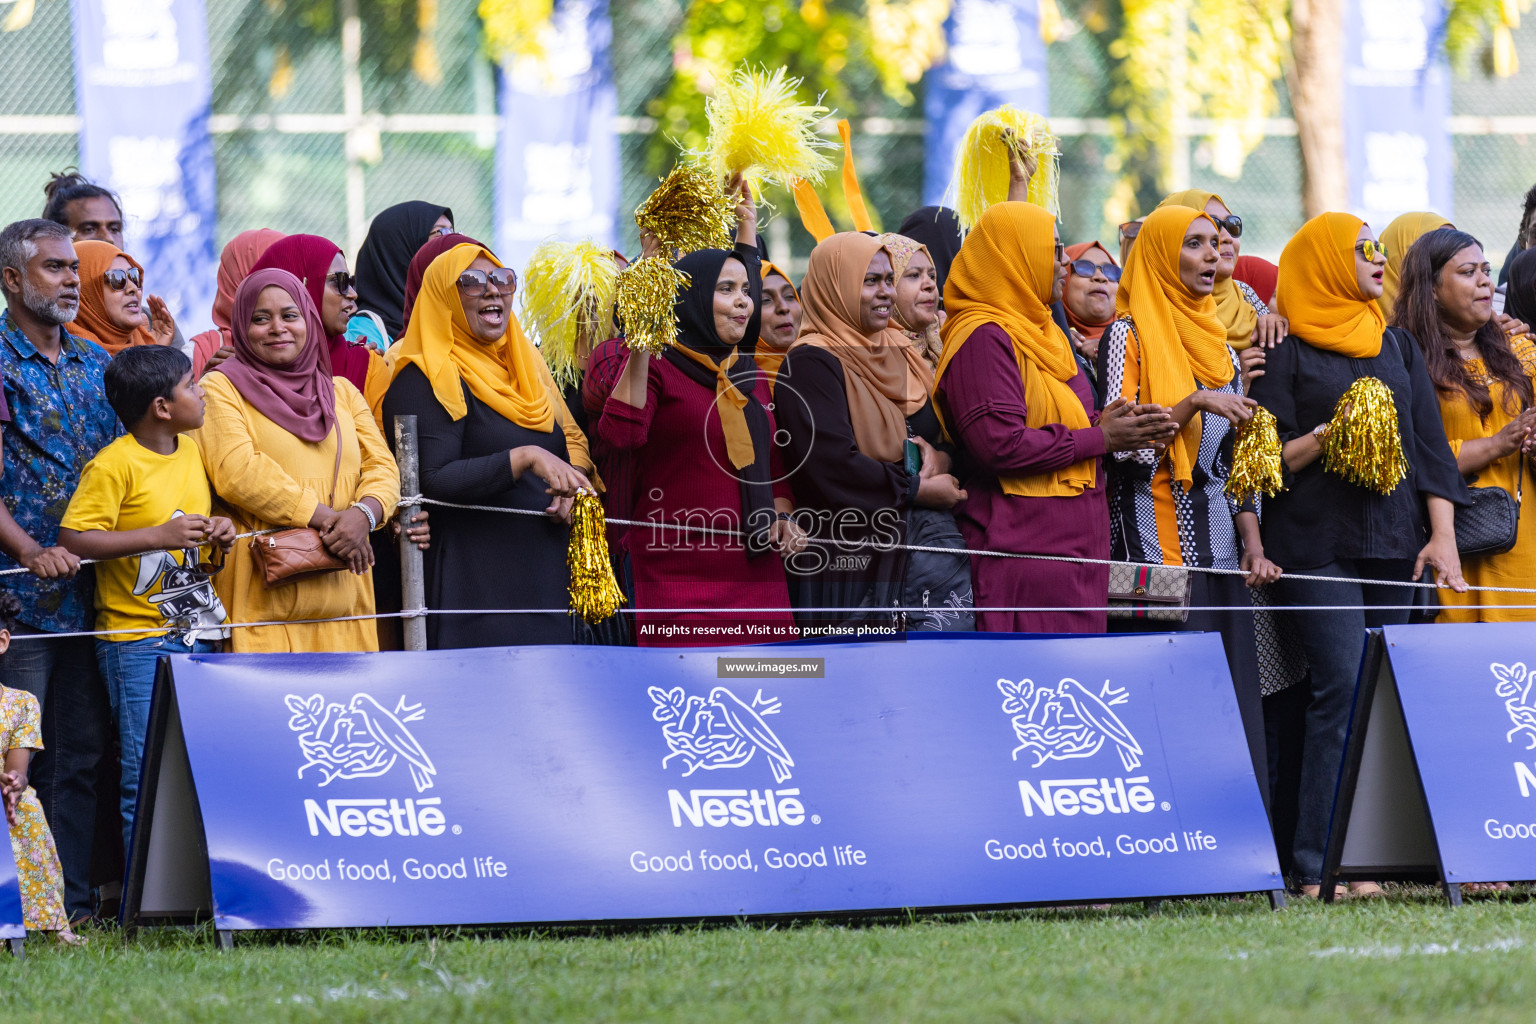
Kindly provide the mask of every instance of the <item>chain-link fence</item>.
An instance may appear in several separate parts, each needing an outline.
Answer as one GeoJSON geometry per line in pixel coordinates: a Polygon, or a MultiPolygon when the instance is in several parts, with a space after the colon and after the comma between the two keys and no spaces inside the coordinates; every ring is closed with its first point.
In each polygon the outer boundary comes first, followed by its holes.
{"type": "MultiPolygon", "coordinates": [[[[493,237],[495,74],[482,52],[475,0],[439,0],[437,47],[442,81],[430,85],[408,74],[386,78],[365,59],[348,65],[339,34],[310,45],[285,68],[278,48],[252,34],[272,12],[265,0],[221,0],[208,6],[215,97],[213,126],[219,174],[219,243],[246,229],[263,226],[325,234],[354,251],[370,216],[395,202],[423,197],[452,207],[459,230],[488,240],[493,237]],[[347,74],[360,76],[360,104],[347,108],[347,74]]],[[[69,3],[39,0],[31,26],[0,36],[0,64],[8,73],[0,107],[0,222],[38,214],[47,173],[75,163],[77,152],[69,3]]],[[[1536,98],[1536,70],[1494,81],[1477,72],[1454,80],[1455,220],[1483,240],[1496,264],[1512,241],[1524,191],[1536,177],[1529,162],[1536,118],[1524,116],[1536,98]]],[[[1113,241],[1115,228],[1104,213],[1116,179],[1104,166],[1113,146],[1105,128],[1110,65],[1099,39],[1080,31],[1050,46],[1051,112],[1062,132],[1062,219],[1064,239],[1113,241]]],[[[622,211],[632,210],[663,171],[651,106],[673,75],[673,39],[683,21],[684,0],[613,0],[614,58],[622,139],[622,211]]],[[[910,107],[883,96],[872,72],[850,69],[846,85],[858,108],[837,112],[855,121],[855,153],[868,206],[883,227],[893,227],[921,202],[924,148],[920,86],[910,107]]],[[[1301,222],[1299,153],[1282,84],[1280,115],[1235,182],[1215,174],[1204,142],[1189,139],[1191,184],[1220,191],[1248,225],[1244,251],[1273,257],[1301,222]]],[[[786,195],[771,195],[764,228],[774,258],[800,268],[812,245],[786,195]]],[[[1514,34],[1525,68],[1536,68],[1536,27],[1528,23],[1514,34]]],[[[835,223],[848,225],[834,177],[822,192],[835,223]]],[[[1098,0],[1059,0],[1068,20],[1098,0]]],[[[627,251],[638,248],[630,218],[621,215],[627,251]]],[[[369,43],[366,23],[361,46],[366,59],[369,43]]]]}

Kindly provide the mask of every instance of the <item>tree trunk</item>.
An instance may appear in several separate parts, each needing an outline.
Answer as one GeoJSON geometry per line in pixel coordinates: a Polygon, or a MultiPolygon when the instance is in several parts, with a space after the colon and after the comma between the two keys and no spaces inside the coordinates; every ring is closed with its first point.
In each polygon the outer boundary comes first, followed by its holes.
{"type": "Polygon", "coordinates": [[[1344,100],[1343,0],[1292,0],[1292,39],[1293,61],[1289,77],[1290,95],[1297,128],[1303,167],[1303,205],[1308,219],[1328,211],[1347,209],[1348,187],[1343,116],[1344,100]]]}

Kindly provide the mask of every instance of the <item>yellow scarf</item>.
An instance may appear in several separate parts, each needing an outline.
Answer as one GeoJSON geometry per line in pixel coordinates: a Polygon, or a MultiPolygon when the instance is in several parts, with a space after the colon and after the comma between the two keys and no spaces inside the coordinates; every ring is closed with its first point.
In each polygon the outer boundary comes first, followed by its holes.
{"type": "MultiPolygon", "coordinates": [[[[1117,313],[1132,317],[1140,352],[1140,388],[1142,400],[1169,407],[1175,406],[1191,393],[1196,381],[1208,388],[1219,388],[1231,382],[1234,372],[1226,339],[1227,333],[1211,297],[1196,297],[1180,281],[1179,265],[1183,239],[1195,219],[1208,216],[1177,205],[1155,209],[1144,221],[1121,278],[1116,303],[1117,313]]],[[[1197,413],[1168,446],[1173,478],[1187,490],[1192,484],[1192,469],[1199,450],[1202,433],[1202,416],[1197,413]]]]}
{"type": "Polygon", "coordinates": [[[1280,257],[1276,301],[1279,310],[1290,322],[1290,332],[1313,346],[1353,358],[1372,358],[1380,352],[1386,322],[1380,307],[1361,293],[1357,277],[1355,248],[1363,220],[1346,213],[1325,213],[1308,221],[1285,246],[1280,257]]]}
{"type": "Polygon", "coordinates": [[[476,244],[461,244],[438,256],[427,268],[406,334],[393,349],[392,375],[397,376],[407,364],[415,364],[426,376],[440,405],[455,421],[467,415],[463,386],[503,418],[532,431],[551,432],[558,423],[565,436],[570,464],[590,473],[592,465],[584,435],[563,410],[564,400],[541,354],[526,338],[507,301],[505,311],[508,328],[501,341],[486,346],[470,331],[457,289],[457,278],[480,256],[501,267],[493,254],[476,244]]]}
{"type": "MultiPolygon", "coordinates": [[[[1226,328],[1228,345],[1235,350],[1242,351],[1251,345],[1258,318],[1257,310],[1248,302],[1232,277],[1215,282],[1212,297],[1215,301],[1217,314],[1226,328]]],[[[1207,204],[1213,199],[1226,206],[1225,201],[1217,194],[1197,189],[1188,189],[1170,194],[1159,203],[1159,207],[1180,206],[1205,212],[1207,204]]]]}
{"type": "MultiPolygon", "coordinates": [[[[936,378],[941,379],[954,355],[978,327],[991,322],[1003,328],[1011,340],[1024,391],[1027,426],[1038,429],[1058,423],[1075,430],[1091,426],[1083,404],[1069,384],[1079,372],[1070,343],[1052,319],[1049,303],[1055,273],[1053,216],[1040,207],[1025,202],[1006,202],[988,208],[968,235],[951,267],[945,286],[945,302],[950,314],[941,330],[943,345],[936,378]]],[[[1022,477],[1001,477],[1003,493],[1018,496],[1072,496],[1096,484],[1097,459],[1089,459],[1046,473],[1022,477]]]]}
{"type": "Polygon", "coordinates": [[[1383,279],[1383,294],[1377,301],[1385,317],[1391,320],[1396,297],[1401,286],[1401,269],[1408,251],[1417,239],[1434,230],[1455,227],[1452,223],[1442,216],[1431,212],[1409,212],[1401,215],[1389,223],[1380,236],[1380,240],[1389,252],[1383,279]]]}
{"type": "Polygon", "coordinates": [[[734,349],[727,352],[721,362],[717,363],[706,355],[682,344],[674,344],[671,351],[716,374],[715,406],[720,418],[728,455],[734,467],[740,469],[750,465],[755,461],[754,447],[744,411],[749,398],[730,378],[728,371],[739,357],[734,349]]]}

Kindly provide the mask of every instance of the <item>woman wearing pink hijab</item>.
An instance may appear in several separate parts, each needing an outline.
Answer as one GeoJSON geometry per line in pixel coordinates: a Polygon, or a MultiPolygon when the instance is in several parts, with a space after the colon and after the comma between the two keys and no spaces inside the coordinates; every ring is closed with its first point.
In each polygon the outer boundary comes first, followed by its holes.
{"type": "Polygon", "coordinates": [[[244,231],[235,236],[223,249],[217,276],[217,293],[212,306],[212,318],[216,325],[215,329],[200,333],[192,338],[193,352],[192,359],[194,377],[200,377],[205,370],[214,368],[234,353],[230,322],[236,290],[258,260],[272,244],[285,237],[283,233],[269,228],[244,231]]]}

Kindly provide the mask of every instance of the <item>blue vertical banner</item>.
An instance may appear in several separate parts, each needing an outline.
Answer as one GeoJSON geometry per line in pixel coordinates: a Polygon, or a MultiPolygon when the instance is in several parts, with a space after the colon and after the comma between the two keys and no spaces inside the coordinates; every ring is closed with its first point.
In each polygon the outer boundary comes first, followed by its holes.
{"type": "Polygon", "coordinates": [[[615,245],[620,172],[618,141],[614,126],[617,104],[611,64],[612,29],[607,0],[557,0],[543,55],[535,57],[516,56],[503,63],[501,70],[500,109],[501,124],[496,152],[496,242],[500,258],[510,266],[522,267],[535,246],[548,237],[591,237],[601,245],[615,245]]]}
{"type": "Polygon", "coordinates": [[[211,325],[211,306],[216,281],[217,175],[209,124],[212,90],[205,0],[71,0],[81,170],[93,180],[116,191],[124,203],[126,249],[145,266],[149,292],[163,296],[186,337],[211,325]]]}
{"type": "Polygon", "coordinates": [[[930,205],[940,203],[951,177],[957,146],[972,121],[984,111],[1008,103],[1042,115],[1048,114],[1049,93],[1046,46],[1041,36],[1038,0],[955,0],[945,28],[948,47],[947,59],[931,68],[926,79],[925,113],[927,124],[923,200],[930,205]]]}
{"type": "Polygon", "coordinates": [[[1349,0],[1345,15],[1345,124],[1350,208],[1379,234],[1398,214],[1423,210],[1453,217],[1452,145],[1447,120],[1450,115],[1450,73],[1439,47],[1445,12],[1441,0],[1349,0]]]}

